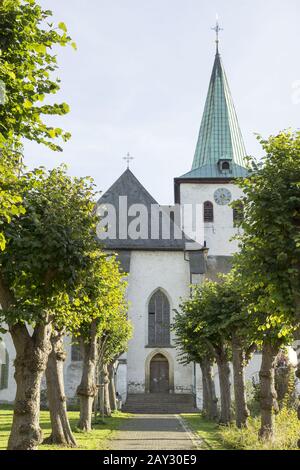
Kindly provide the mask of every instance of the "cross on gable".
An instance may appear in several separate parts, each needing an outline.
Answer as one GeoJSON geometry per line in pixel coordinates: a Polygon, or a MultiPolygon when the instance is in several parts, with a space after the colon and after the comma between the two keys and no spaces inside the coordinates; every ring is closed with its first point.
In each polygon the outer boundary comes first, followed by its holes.
{"type": "Polygon", "coordinates": [[[134,160],[134,157],[131,156],[129,152],[126,157],[123,157],[123,161],[124,159],[127,163],[127,169],[131,168],[130,167],[130,162],[134,160]]]}

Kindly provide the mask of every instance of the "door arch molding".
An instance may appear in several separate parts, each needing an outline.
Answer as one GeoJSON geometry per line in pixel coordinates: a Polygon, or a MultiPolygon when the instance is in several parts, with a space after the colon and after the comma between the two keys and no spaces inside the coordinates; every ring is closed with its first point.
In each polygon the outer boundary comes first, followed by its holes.
{"type": "Polygon", "coordinates": [[[174,393],[174,361],[172,357],[167,351],[163,349],[158,348],[154,350],[153,350],[147,357],[145,361],[145,393],[150,393],[150,367],[151,361],[157,354],[161,354],[162,355],[168,360],[169,366],[169,393],[174,393]]]}

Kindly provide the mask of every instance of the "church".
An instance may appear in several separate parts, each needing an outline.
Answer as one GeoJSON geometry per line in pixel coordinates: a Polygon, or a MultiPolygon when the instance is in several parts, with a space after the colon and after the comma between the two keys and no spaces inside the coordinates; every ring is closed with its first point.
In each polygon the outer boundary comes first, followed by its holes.
{"type": "MultiPolygon", "coordinates": [[[[128,277],[127,295],[129,304],[128,316],[134,326],[134,333],[126,353],[121,356],[116,365],[116,387],[130,412],[143,407],[148,397],[158,393],[166,397],[165,404],[184,398],[184,403],[201,408],[202,396],[201,370],[197,364],[184,365],[180,363],[172,329],[173,318],[182,300],[189,297],[191,285],[203,283],[205,279],[215,280],[218,274],[230,271],[232,254],[238,250],[237,241],[233,239],[239,229],[235,226],[240,214],[229,205],[240,198],[242,192],[235,183],[236,178],[247,177],[246,152],[233,100],[219,50],[218,38],[219,26],[217,25],[217,47],[204,111],[193,161],[187,160],[187,173],[174,178],[174,206],[161,206],[150,194],[129,168],[117,179],[98,201],[97,206],[104,219],[111,213],[111,220],[106,223],[105,230],[99,230],[99,238],[106,250],[117,254],[121,268],[128,277]]],[[[11,339],[7,333],[0,344],[0,402],[10,402],[14,400],[15,388],[13,376],[14,351],[11,339]]],[[[69,337],[66,341],[67,357],[65,368],[66,392],[69,398],[74,398],[80,380],[81,358],[77,347],[69,337]]],[[[247,369],[247,379],[257,381],[261,355],[256,354],[247,369]]],[[[218,389],[217,369],[215,373],[217,393],[218,389]]]]}

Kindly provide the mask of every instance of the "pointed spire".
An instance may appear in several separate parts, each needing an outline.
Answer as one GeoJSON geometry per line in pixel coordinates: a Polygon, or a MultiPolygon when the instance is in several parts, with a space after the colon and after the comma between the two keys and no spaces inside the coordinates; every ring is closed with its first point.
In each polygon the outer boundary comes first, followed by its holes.
{"type": "Polygon", "coordinates": [[[224,175],[220,170],[220,161],[227,160],[230,162],[230,170],[226,176],[233,177],[246,176],[246,153],[243,139],[225,71],[221,59],[219,52],[219,33],[221,29],[218,20],[214,29],[216,33],[216,45],[217,49],[207,97],[193,162],[192,171],[183,177],[194,177],[213,178],[224,177],[224,175]]]}

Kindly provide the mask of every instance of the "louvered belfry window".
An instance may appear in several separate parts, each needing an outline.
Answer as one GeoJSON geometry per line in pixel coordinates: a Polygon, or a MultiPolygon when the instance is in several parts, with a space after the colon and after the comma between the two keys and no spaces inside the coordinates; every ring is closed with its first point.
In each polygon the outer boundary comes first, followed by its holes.
{"type": "Polygon", "coordinates": [[[163,347],[170,346],[170,305],[168,299],[164,293],[160,290],[157,290],[152,296],[149,303],[148,310],[148,340],[149,346],[156,346],[163,347]]]}
{"type": "Polygon", "coordinates": [[[213,222],[214,220],[214,210],[213,203],[209,201],[205,201],[207,202],[204,202],[204,222],[213,222]]]}

